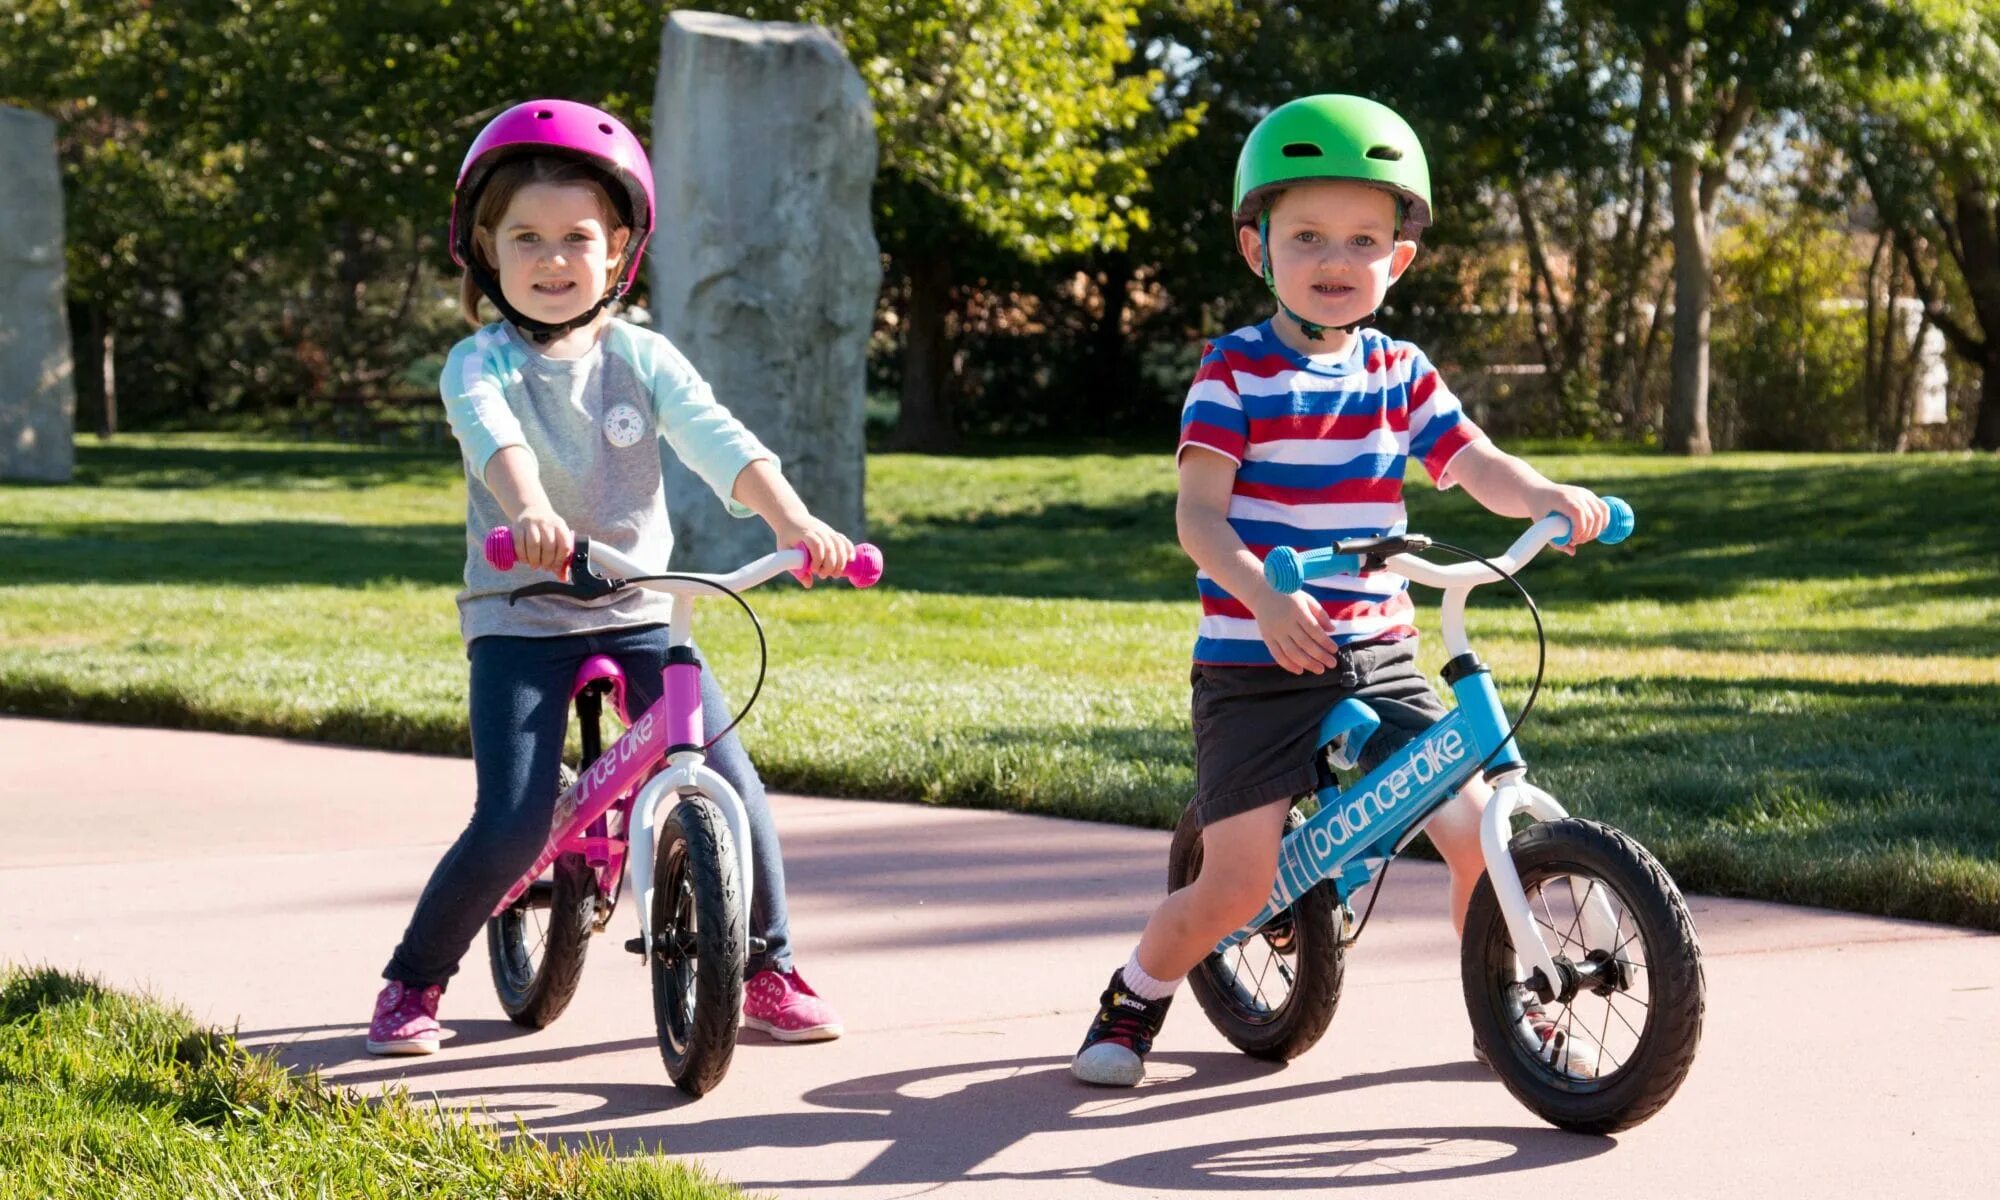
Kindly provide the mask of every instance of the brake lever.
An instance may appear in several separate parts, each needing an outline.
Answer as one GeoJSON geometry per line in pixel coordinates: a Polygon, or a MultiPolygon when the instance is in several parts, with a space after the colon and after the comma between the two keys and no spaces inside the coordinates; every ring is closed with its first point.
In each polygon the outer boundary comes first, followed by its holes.
{"type": "Polygon", "coordinates": [[[508,599],[510,607],[525,598],[547,595],[558,595],[577,600],[591,600],[612,594],[628,586],[624,579],[602,579],[589,568],[589,537],[577,534],[569,567],[569,580],[545,580],[510,591],[508,599]]]}
{"type": "Polygon", "coordinates": [[[1405,553],[1421,553],[1431,548],[1433,539],[1421,534],[1392,534],[1367,538],[1343,539],[1335,544],[1337,552],[1361,556],[1363,573],[1383,570],[1389,558],[1405,553]]]}

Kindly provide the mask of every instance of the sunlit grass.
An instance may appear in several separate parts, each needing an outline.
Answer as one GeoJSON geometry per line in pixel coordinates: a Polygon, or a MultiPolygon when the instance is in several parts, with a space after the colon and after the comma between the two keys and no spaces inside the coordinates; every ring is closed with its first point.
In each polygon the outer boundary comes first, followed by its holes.
{"type": "MultiPolygon", "coordinates": [[[[1640,530],[1627,544],[1543,557],[1525,577],[1550,629],[1548,679],[1523,739],[1539,780],[1577,811],[1620,824],[1658,851],[1686,886],[2000,928],[2000,655],[2000,526],[1991,517],[2000,464],[1989,457],[1723,456],[1701,462],[1614,453],[1537,457],[1548,474],[1629,498],[1640,530]]],[[[869,461],[870,535],[886,548],[890,573],[875,591],[773,585],[753,597],[771,635],[771,677],[745,735],[765,774],[779,786],[837,794],[991,806],[1167,826],[1192,785],[1185,680],[1195,617],[1188,564],[1172,538],[1173,466],[1165,453],[993,457],[878,456],[869,461]]],[[[465,663],[451,600],[463,561],[463,497],[456,460],[444,456],[157,437],[82,444],[80,487],[0,487],[0,704],[15,712],[304,736],[404,749],[463,752],[465,663]]],[[[1471,631],[1517,705],[1536,656],[1531,622],[1509,589],[1489,588],[1471,609],[1471,631]]],[[[1437,495],[1412,487],[1412,527],[1482,552],[1502,548],[1518,529],[1455,493],[1437,495]]],[[[699,630],[727,689],[740,699],[755,673],[754,639],[726,605],[706,608],[699,630]]],[[[1443,652],[1428,638],[1423,659],[1434,670],[1443,652]]]]}
{"type": "Polygon", "coordinates": [[[369,1101],[326,1088],[238,1045],[230,1036],[197,1028],[178,1008],[109,990],[73,975],[0,964],[0,1198],[179,1200],[184,1197],[483,1198],[518,1200],[724,1200],[742,1193],[678,1164],[650,1158],[616,1158],[607,1146],[548,1146],[534,1137],[503,1138],[490,1126],[395,1092],[369,1101]]]}

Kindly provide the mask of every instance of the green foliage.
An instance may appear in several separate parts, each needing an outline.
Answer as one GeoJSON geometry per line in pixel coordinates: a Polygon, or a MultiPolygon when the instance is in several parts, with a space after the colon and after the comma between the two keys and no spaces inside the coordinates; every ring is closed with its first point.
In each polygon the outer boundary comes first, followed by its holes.
{"type": "Polygon", "coordinates": [[[71,299],[106,312],[119,341],[121,407],[138,416],[277,404],[346,402],[400,392],[404,367],[463,332],[449,304],[454,275],[442,243],[454,172],[475,130],[503,105],[545,93],[600,102],[643,121],[649,101],[660,11],[639,0],[610,5],[573,0],[515,0],[511,3],[411,5],[384,0],[71,4],[61,0],[21,0],[0,50],[0,101],[48,111],[61,120],[71,299]]]}
{"type": "Polygon", "coordinates": [[[1717,446],[1761,450],[1829,450],[1866,448],[1869,442],[1865,399],[1859,393],[1867,333],[1859,304],[1853,301],[1863,269],[1845,232],[1826,215],[1800,209],[1784,220],[1752,219],[1728,229],[1719,241],[1715,259],[1719,289],[1713,349],[1714,393],[1711,415],[1717,446]]]}
{"type": "Polygon", "coordinates": [[[551,1147],[530,1136],[502,1141],[494,1129],[439,1112],[399,1091],[373,1101],[334,1091],[243,1048],[228,1035],[198,1028],[178,1009],[108,990],[96,982],[52,970],[0,965],[0,1196],[84,1200],[107,1196],[162,1200],[193,1196],[490,1198],[494,1200],[725,1200],[741,1193],[677,1164],[642,1159],[621,1161],[599,1146],[551,1147]]]}
{"type": "Polygon", "coordinates": [[[2000,0],[1924,0],[1901,7],[1897,36],[1867,54],[1843,62],[1829,75],[1826,132],[1847,150],[1912,278],[1916,292],[1956,353],[1985,373],[1973,441],[1981,449],[2000,449],[2000,187],[1995,181],[2000,168],[2000,0]]]}
{"type": "MultiPolygon", "coordinates": [[[[837,32],[867,83],[874,103],[884,178],[943,202],[962,224],[1032,262],[1099,247],[1117,248],[1146,223],[1147,168],[1195,129],[1200,109],[1156,121],[1150,96],[1164,81],[1159,69],[1131,71],[1136,0],[948,0],[944,3],[912,3],[907,0],[800,0],[796,3],[721,5],[749,16],[816,22],[837,32]]],[[[934,231],[901,229],[913,244],[936,243],[934,231]]],[[[893,206],[885,214],[894,229],[898,212],[893,206]]]]}

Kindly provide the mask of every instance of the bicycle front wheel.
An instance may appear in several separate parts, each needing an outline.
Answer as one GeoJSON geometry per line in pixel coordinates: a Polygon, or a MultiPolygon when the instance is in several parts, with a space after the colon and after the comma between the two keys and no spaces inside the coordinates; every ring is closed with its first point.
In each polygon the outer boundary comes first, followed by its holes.
{"type": "MultiPolygon", "coordinates": [[[[597,878],[580,854],[564,854],[554,862],[550,878],[536,881],[513,905],[487,922],[489,963],[498,999],[510,1020],[528,1028],[544,1028],[564,1012],[579,984],[598,908],[597,878]]],[[[577,774],[566,765],[561,766],[557,788],[558,796],[576,782],[577,774]]]]}
{"type": "Polygon", "coordinates": [[[1554,999],[1543,1003],[1531,993],[1489,877],[1482,878],[1469,905],[1462,946],[1462,984],[1477,1046],[1514,1097],[1551,1124],[1581,1133],[1608,1134],[1642,1123],[1667,1103],[1684,1080],[1698,1047],[1705,1009],[1705,981],[1698,941],[1685,902],[1664,869],[1634,840],[1599,822],[1569,818],[1531,826],[1513,838],[1510,848],[1539,934],[1562,974],[1554,999]]]}
{"type": "MultiPolygon", "coordinates": [[[[1188,974],[1189,985],[1204,1013],[1230,1043],[1252,1057],[1287,1062],[1311,1048],[1325,1033],[1336,1009],[1345,971],[1338,900],[1331,884],[1322,881],[1242,944],[1207,957],[1188,974]]],[[[1189,812],[1182,817],[1170,850],[1168,891],[1180,890],[1199,877],[1202,859],[1201,835],[1189,812]]],[[[1296,807],[1286,816],[1286,833],[1304,823],[1304,816],[1296,807]]]]}
{"type": "Polygon", "coordinates": [[[672,1083],[691,1096],[701,1097],[720,1082],[730,1065],[738,1034],[747,954],[747,940],[736,851],[726,822],[716,804],[704,795],[682,798],[662,824],[657,842],[651,915],[653,945],[649,958],[656,1029],[663,1060],[672,1083]]]}

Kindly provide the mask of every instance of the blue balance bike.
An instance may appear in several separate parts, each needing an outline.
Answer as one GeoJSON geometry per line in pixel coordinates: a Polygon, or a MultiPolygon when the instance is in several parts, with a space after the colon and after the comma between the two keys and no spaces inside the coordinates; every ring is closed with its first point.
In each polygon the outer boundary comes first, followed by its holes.
{"type": "MultiPolygon", "coordinates": [[[[1289,1061],[1323,1036],[1338,1003],[1346,951],[1360,934],[1350,903],[1475,774],[1495,789],[1479,831],[1486,871],[1470,902],[1461,945],[1462,985],[1478,1052],[1517,1099],[1556,1127],[1600,1134],[1635,1126],[1663,1108],[1690,1070],[1704,1021],[1705,985],[1699,945],[1684,899],[1660,863],[1632,839],[1600,822],[1571,817],[1549,794],[1532,784],[1490,672],[1468,645],[1464,619],[1466,597],[1477,586],[1505,579],[1528,597],[1513,576],[1543,549],[1569,535],[1567,519],[1553,514],[1530,527],[1501,558],[1491,560],[1415,534],[1356,539],[1304,554],[1281,546],[1263,564],[1268,582],[1291,593],[1310,581],[1383,569],[1443,591],[1441,628],[1449,656],[1442,674],[1458,700],[1455,710],[1360,779],[1354,770],[1380,718],[1360,699],[1344,699],[1324,717],[1320,734],[1323,785],[1289,813],[1273,895],[1264,910],[1190,973],[1191,990],[1212,1022],[1234,1046],[1255,1057],[1289,1061]],[[1468,560],[1443,566],[1415,556],[1435,546],[1468,560]]],[[[1184,818],[1170,852],[1170,891],[1194,881],[1201,867],[1200,830],[1184,818]]],[[[1609,498],[1613,521],[1600,541],[1621,542],[1634,526],[1630,506],[1609,498]]],[[[1542,678],[1540,663],[1522,719],[1531,708],[1542,678]]]]}

